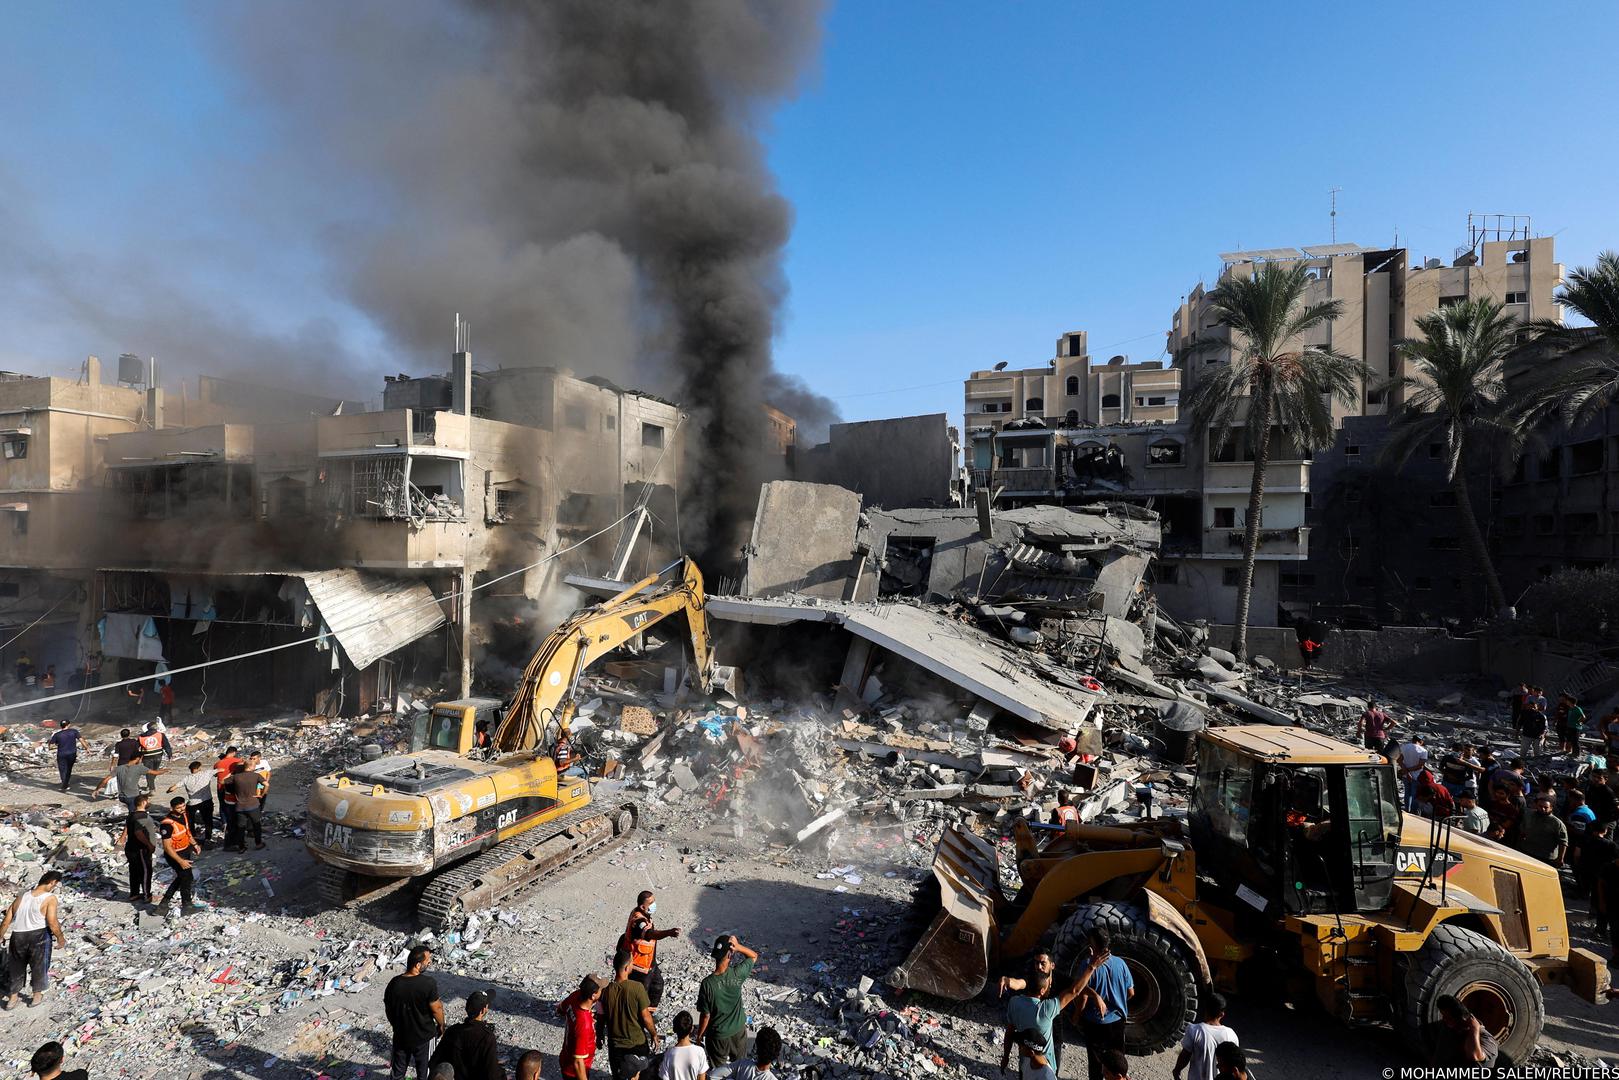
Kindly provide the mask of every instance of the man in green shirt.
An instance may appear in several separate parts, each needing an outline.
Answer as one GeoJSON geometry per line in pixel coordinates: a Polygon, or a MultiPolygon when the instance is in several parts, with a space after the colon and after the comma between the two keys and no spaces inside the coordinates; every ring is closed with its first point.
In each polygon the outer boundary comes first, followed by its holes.
{"type": "Polygon", "coordinates": [[[609,1063],[613,1080],[628,1080],[645,1070],[658,1041],[653,1009],[646,988],[639,982],[631,978],[631,954],[621,951],[615,958],[615,980],[607,989],[603,997],[603,1014],[609,1029],[609,1063]]]}
{"type": "Polygon", "coordinates": [[[1532,812],[1523,820],[1519,848],[1525,854],[1554,866],[1561,866],[1567,850],[1568,838],[1566,826],[1554,813],[1555,797],[1549,792],[1535,795],[1532,812]]]}
{"type": "Polygon", "coordinates": [[[733,935],[722,935],[715,943],[712,951],[715,967],[714,973],[703,979],[700,985],[697,1004],[700,1016],[696,1039],[701,1041],[707,1053],[711,1068],[741,1060],[746,1050],[746,1013],[742,1001],[742,985],[751,973],[758,955],[755,951],[745,946],[733,935]],[[733,961],[733,953],[743,959],[733,961]]]}

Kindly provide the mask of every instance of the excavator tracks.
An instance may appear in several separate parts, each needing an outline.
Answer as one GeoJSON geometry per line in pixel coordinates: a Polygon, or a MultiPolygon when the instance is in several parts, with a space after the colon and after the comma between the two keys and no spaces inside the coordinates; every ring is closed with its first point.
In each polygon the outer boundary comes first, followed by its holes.
{"type": "Polygon", "coordinates": [[[632,802],[608,809],[587,806],[497,845],[466,862],[442,871],[428,881],[416,905],[419,924],[436,929],[454,926],[463,915],[495,905],[588,860],[622,845],[636,825],[638,810],[632,802]]]}

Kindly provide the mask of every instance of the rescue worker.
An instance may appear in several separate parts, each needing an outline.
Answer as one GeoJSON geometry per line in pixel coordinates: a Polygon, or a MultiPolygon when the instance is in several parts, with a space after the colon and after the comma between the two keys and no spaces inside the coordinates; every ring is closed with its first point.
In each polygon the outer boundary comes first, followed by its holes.
{"type": "Polygon", "coordinates": [[[149,794],[156,790],[152,778],[161,767],[165,758],[172,755],[172,749],[165,734],[158,727],[157,722],[149,722],[138,739],[143,766],[152,772],[145,780],[146,789],[149,794]]]}
{"type": "Polygon", "coordinates": [[[174,893],[178,890],[182,900],[181,915],[189,915],[201,910],[193,901],[193,876],[191,860],[197,852],[196,842],[191,832],[186,812],[186,799],[178,797],[171,800],[169,813],[160,821],[159,834],[165,859],[174,874],[174,879],[156,906],[158,911],[166,914],[174,893]]]}
{"type": "Polygon", "coordinates": [[[1072,792],[1066,791],[1061,794],[1057,807],[1053,808],[1050,815],[1052,824],[1064,826],[1071,821],[1076,823],[1080,821],[1079,811],[1074,804],[1074,796],[1072,792]]]}
{"type": "Polygon", "coordinates": [[[630,978],[644,985],[654,1009],[661,1003],[663,981],[656,959],[656,943],[662,939],[681,936],[680,928],[657,931],[653,918],[656,907],[655,893],[647,889],[639,894],[636,906],[629,915],[624,933],[618,946],[619,951],[630,953],[630,978]]]}

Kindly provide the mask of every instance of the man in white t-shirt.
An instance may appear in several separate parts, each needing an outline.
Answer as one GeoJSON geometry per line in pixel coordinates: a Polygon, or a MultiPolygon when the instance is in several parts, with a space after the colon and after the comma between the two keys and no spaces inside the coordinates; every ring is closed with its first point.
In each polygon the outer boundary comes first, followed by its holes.
{"type": "Polygon", "coordinates": [[[1398,764],[1404,788],[1404,809],[1409,812],[1414,810],[1415,799],[1418,780],[1429,758],[1429,752],[1424,745],[1421,735],[1413,735],[1410,740],[1400,746],[1398,754],[1398,764]]]}
{"type": "Polygon", "coordinates": [[[709,1067],[707,1053],[701,1045],[694,1045],[692,1041],[694,1022],[690,1012],[682,1010],[673,1020],[673,1031],[678,1040],[675,1046],[667,1050],[663,1055],[659,1071],[660,1080],[705,1080],[709,1067]]]}
{"type": "Polygon", "coordinates": [[[1239,1043],[1237,1034],[1223,1023],[1228,1004],[1222,994],[1212,991],[1200,1004],[1200,1022],[1189,1025],[1183,1036],[1180,1051],[1173,1069],[1174,1080],[1181,1080],[1190,1066],[1189,1080],[1215,1080],[1215,1049],[1223,1043],[1239,1043]]]}

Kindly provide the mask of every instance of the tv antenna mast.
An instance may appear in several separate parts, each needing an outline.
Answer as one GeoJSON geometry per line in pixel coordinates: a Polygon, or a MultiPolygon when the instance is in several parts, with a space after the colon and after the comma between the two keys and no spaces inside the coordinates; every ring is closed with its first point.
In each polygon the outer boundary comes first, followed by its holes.
{"type": "Polygon", "coordinates": [[[1343,189],[1337,185],[1329,189],[1329,197],[1331,201],[1330,218],[1330,239],[1335,245],[1336,239],[1336,196],[1343,189]]]}

